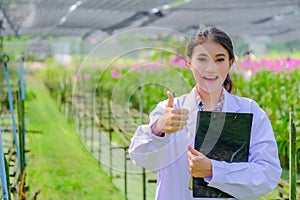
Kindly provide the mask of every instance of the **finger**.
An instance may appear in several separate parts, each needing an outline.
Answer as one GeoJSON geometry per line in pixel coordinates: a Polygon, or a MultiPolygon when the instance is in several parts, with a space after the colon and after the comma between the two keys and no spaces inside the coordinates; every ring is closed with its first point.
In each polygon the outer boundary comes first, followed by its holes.
{"type": "Polygon", "coordinates": [[[187,121],[188,119],[188,115],[174,114],[170,114],[170,119],[176,121],[187,121]]]}
{"type": "Polygon", "coordinates": [[[174,97],[172,93],[173,92],[167,91],[168,99],[168,107],[172,107],[173,108],[174,101],[174,97]]]}
{"type": "Polygon", "coordinates": [[[199,156],[202,154],[196,150],[189,145],[188,144],[188,149],[190,153],[191,151],[191,154],[198,156],[199,156]]]}
{"type": "Polygon", "coordinates": [[[180,131],[184,129],[184,126],[177,126],[176,129],[176,131],[180,131]]]}
{"type": "Polygon", "coordinates": [[[188,115],[189,111],[185,108],[173,108],[172,111],[172,113],[179,114],[188,115]]]}
{"type": "Polygon", "coordinates": [[[193,154],[189,152],[187,153],[188,159],[188,163],[190,168],[193,168],[195,165],[197,158],[197,156],[193,155],[193,154]]]}
{"type": "Polygon", "coordinates": [[[195,156],[189,151],[188,150],[187,154],[189,162],[189,163],[193,160],[191,159],[195,156]]]}
{"type": "Polygon", "coordinates": [[[167,125],[169,125],[175,128],[182,127],[186,126],[187,122],[185,121],[173,120],[167,125]]]}
{"type": "Polygon", "coordinates": [[[180,130],[184,128],[187,124],[187,121],[181,121],[180,126],[179,125],[180,130]]]}

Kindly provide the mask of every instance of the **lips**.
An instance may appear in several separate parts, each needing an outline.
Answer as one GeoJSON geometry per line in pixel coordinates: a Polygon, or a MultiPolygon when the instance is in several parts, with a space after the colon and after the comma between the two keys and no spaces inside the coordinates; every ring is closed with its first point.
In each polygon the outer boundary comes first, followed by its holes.
{"type": "Polygon", "coordinates": [[[210,77],[206,76],[203,76],[203,79],[210,81],[212,81],[218,79],[218,76],[208,76],[210,77]]]}

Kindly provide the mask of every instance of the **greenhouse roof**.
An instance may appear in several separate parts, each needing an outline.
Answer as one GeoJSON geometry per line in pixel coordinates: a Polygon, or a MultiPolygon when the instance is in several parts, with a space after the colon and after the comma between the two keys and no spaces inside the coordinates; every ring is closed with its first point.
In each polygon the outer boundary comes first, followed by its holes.
{"type": "Polygon", "coordinates": [[[205,0],[107,0],[2,0],[0,9],[2,25],[1,32],[2,36],[9,36],[32,35],[44,37],[45,36],[76,36],[84,39],[101,34],[112,34],[116,31],[141,27],[152,26],[172,29],[186,33],[193,31],[201,24],[206,24],[215,25],[222,28],[230,34],[246,38],[251,38],[255,37],[264,40],[271,40],[290,41],[299,40],[300,32],[300,0],[254,0],[250,1],[232,0],[214,0],[216,1],[205,0]]]}

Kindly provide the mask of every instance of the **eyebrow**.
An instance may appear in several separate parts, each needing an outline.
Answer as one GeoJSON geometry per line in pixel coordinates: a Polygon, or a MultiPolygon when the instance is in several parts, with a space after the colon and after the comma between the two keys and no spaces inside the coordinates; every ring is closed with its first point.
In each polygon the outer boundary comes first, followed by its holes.
{"type": "MultiPolygon", "coordinates": [[[[225,57],[227,56],[223,53],[218,53],[220,54],[216,54],[215,57],[224,56],[225,57]]],[[[196,56],[203,56],[207,57],[209,55],[205,53],[201,53],[196,56]]]]}
{"type": "Polygon", "coordinates": [[[226,55],[222,53],[218,54],[216,54],[216,57],[221,56],[227,57],[226,56],[226,55]]]}
{"type": "Polygon", "coordinates": [[[207,56],[205,57],[209,56],[205,53],[201,53],[196,56],[207,56]]]}

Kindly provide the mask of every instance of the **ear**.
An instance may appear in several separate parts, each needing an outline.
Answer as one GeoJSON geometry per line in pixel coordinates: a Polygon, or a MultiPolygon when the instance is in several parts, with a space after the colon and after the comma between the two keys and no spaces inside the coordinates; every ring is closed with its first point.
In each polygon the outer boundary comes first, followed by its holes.
{"type": "Polygon", "coordinates": [[[229,69],[231,69],[231,68],[235,62],[235,58],[232,58],[229,62],[229,69]]]}
{"type": "Polygon", "coordinates": [[[186,57],[186,64],[190,69],[191,67],[191,61],[190,57],[186,57]]]}

